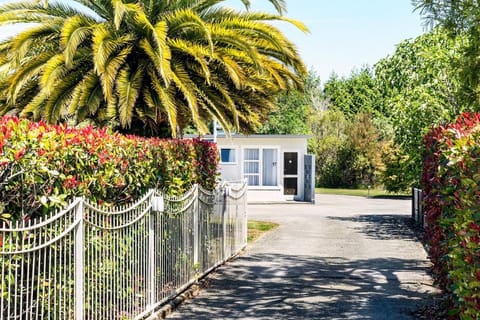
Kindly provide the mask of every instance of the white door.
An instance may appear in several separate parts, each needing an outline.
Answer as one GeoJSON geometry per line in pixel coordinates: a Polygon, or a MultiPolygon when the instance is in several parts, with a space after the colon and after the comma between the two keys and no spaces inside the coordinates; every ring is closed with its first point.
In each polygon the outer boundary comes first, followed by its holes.
{"type": "Polygon", "coordinates": [[[277,149],[263,149],[263,155],[262,172],[263,170],[262,178],[263,186],[277,186],[277,149]]]}

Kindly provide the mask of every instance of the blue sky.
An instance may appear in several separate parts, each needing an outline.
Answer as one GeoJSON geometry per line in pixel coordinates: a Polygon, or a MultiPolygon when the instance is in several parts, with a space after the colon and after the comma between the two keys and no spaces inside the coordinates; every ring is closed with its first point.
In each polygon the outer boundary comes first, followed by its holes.
{"type": "MultiPolygon", "coordinates": [[[[353,68],[359,68],[363,65],[367,64],[371,66],[380,59],[394,52],[396,44],[405,39],[414,38],[423,33],[424,29],[418,12],[412,13],[413,7],[410,0],[287,0],[287,16],[297,19],[305,23],[310,30],[310,34],[304,34],[288,24],[283,24],[279,26],[282,30],[297,46],[303,59],[309,68],[315,70],[323,82],[327,80],[333,71],[342,76],[348,76],[353,68]]],[[[266,0],[252,0],[252,10],[270,11],[274,12],[272,5],[266,0]]],[[[242,9],[241,0],[227,0],[224,4],[242,9]]],[[[0,29],[0,39],[9,34],[15,29],[7,27],[0,29]]],[[[0,0],[0,4],[12,1],[13,0],[0,0]]]]}
{"type": "MultiPolygon", "coordinates": [[[[310,30],[310,34],[305,35],[289,25],[279,26],[298,47],[302,57],[308,67],[315,70],[323,82],[327,81],[332,72],[342,76],[348,76],[353,68],[359,68],[366,64],[371,66],[380,59],[394,52],[396,44],[405,39],[414,38],[422,34],[424,30],[421,19],[418,12],[412,12],[414,8],[409,0],[287,0],[287,16],[302,21],[310,30]]],[[[273,11],[272,6],[267,0],[251,0],[253,10],[273,11]]],[[[232,6],[239,7],[240,0],[228,0],[227,3],[232,6]]]]}

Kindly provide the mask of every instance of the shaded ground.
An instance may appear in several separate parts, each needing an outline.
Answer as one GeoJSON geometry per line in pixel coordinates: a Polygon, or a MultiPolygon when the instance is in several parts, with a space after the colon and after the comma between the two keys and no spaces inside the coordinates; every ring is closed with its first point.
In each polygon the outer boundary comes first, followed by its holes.
{"type": "Polygon", "coordinates": [[[181,306],[169,319],[414,319],[411,312],[430,302],[436,291],[426,271],[429,265],[423,247],[418,241],[414,231],[407,227],[410,205],[409,200],[368,199],[357,197],[321,195],[317,199],[316,205],[260,205],[248,207],[251,219],[277,221],[281,227],[262,238],[249,248],[245,255],[221,268],[212,278],[210,286],[202,291],[199,297],[181,306]]]}

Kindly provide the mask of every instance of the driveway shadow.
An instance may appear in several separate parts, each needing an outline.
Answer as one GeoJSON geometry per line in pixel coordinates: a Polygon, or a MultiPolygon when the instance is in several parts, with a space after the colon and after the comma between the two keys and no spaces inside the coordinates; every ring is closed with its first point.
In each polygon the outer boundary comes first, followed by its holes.
{"type": "Polygon", "coordinates": [[[180,313],[173,314],[169,319],[333,319],[415,319],[410,313],[430,301],[433,288],[424,282],[428,282],[428,277],[423,275],[425,268],[425,262],[417,260],[385,259],[350,260],[334,258],[272,254],[258,254],[237,259],[233,266],[221,268],[211,281],[209,288],[203,291],[192,304],[188,303],[180,307],[180,313]]]}
{"type": "Polygon", "coordinates": [[[345,217],[329,216],[325,218],[332,220],[354,222],[359,223],[358,227],[354,227],[355,230],[364,234],[370,239],[383,240],[406,240],[417,241],[421,239],[422,235],[416,227],[410,216],[406,215],[372,214],[363,214],[351,217],[345,217]]]}

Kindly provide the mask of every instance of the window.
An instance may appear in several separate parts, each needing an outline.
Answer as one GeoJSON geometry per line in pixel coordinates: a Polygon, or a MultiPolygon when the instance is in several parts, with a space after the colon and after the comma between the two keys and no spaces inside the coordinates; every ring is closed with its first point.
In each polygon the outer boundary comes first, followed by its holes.
{"type": "Polygon", "coordinates": [[[247,179],[249,186],[268,187],[277,186],[278,184],[277,180],[278,172],[277,160],[278,158],[278,149],[274,148],[247,148],[243,150],[243,177],[247,179]]]}
{"type": "Polygon", "coordinates": [[[297,175],[298,173],[298,153],[296,152],[285,152],[284,155],[284,175],[297,175]]]}
{"type": "Polygon", "coordinates": [[[298,180],[297,178],[285,177],[284,180],[284,195],[297,195],[298,193],[297,184],[298,186],[298,180]]]}
{"type": "Polygon", "coordinates": [[[259,149],[244,149],[244,177],[247,178],[248,184],[250,186],[258,186],[260,183],[259,179],[260,175],[260,166],[259,149]]]}
{"type": "Polygon", "coordinates": [[[231,148],[221,148],[221,163],[236,163],[236,150],[231,148]]]}

